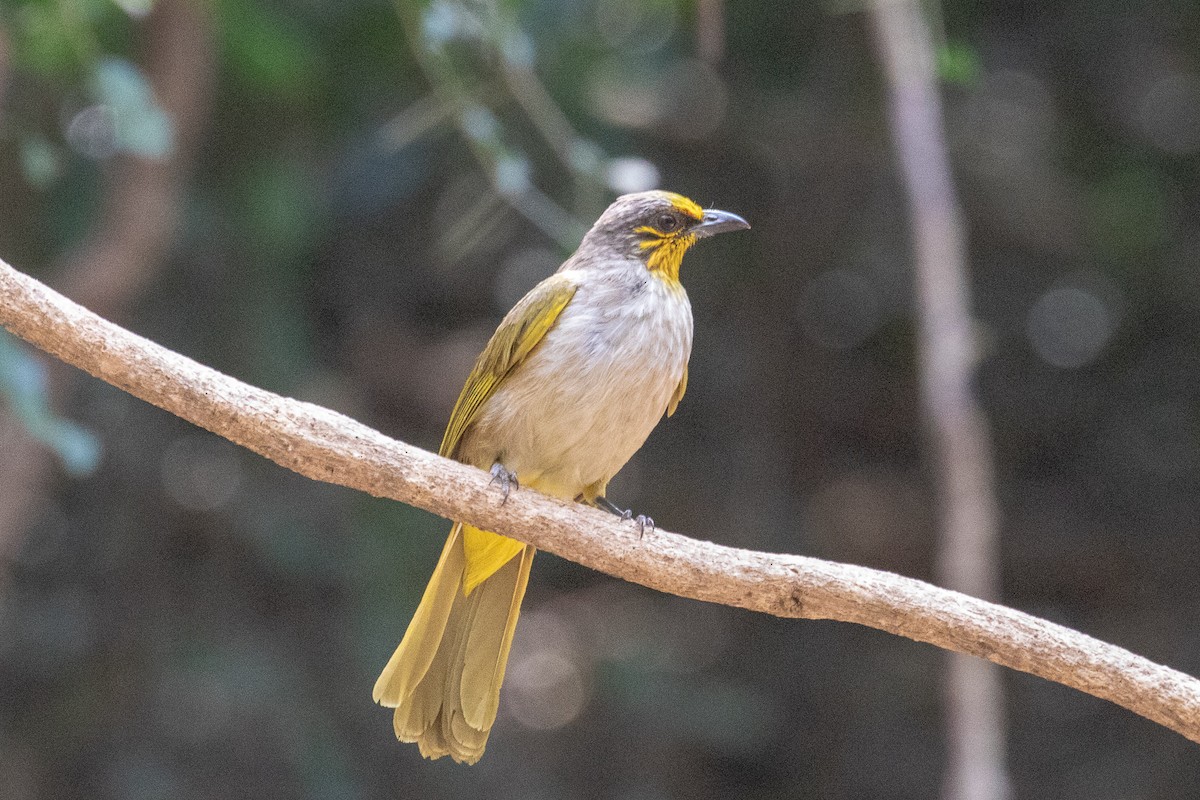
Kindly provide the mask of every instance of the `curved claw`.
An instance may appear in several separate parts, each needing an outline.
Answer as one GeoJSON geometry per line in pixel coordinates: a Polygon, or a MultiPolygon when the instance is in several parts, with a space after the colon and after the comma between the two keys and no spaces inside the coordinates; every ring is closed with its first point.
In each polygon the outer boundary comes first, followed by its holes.
{"type": "Polygon", "coordinates": [[[491,485],[496,483],[500,483],[503,498],[502,505],[506,503],[511,491],[520,488],[519,482],[516,473],[508,470],[500,463],[496,462],[492,467],[490,471],[492,477],[488,484],[491,485]]]}
{"type": "Polygon", "coordinates": [[[635,517],[631,509],[621,510],[605,497],[601,496],[596,498],[595,503],[599,507],[612,513],[623,520],[633,520],[637,523],[639,530],[639,540],[643,537],[647,529],[651,531],[655,530],[655,525],[654,521],[651,517],[640,514],[635,517]]]}
{"type": "Polygon", "coordinates": [[[639,540],[643,537],[647,530],[653,532],[656,526],[653,518],[640,514],[635,518],[639,528],[639,540]]]}

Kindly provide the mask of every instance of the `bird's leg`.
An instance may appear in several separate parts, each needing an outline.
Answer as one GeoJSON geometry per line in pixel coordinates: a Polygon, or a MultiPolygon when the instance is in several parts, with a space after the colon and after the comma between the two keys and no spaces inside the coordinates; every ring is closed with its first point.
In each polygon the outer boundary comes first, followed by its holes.
{"type": "Polygon", "coordinates": [[[613,514],[625,520],[631,519],[633,515],[631,510],[627,509],[623,510],[618,507],[610,501],[605,496],[597,496],[594,503],[600,508],[613,514]]]}
{"type": "Polygon", "coordinates": [[[508,470],[499,462],[495,462],[490,471],[492,477],[489,485],[497,483],[500,484],[503,497],[502,504],[506,503],[510,493],[514,489],[519,489],[519,482],[516,473],[508,470]]]}
{"type": "Polygon", "coordinates": [[[624,520],[634,519],[638,525],[639,529],[639,539],[643,537],[648,528],[652,532],[655,528],[654,520],[650,517],[639,513],[635,518],[631,509],[621,509],[603,496],[598,496],[595,500],[596,505],[600,508],[614,514],[624,520]]]}

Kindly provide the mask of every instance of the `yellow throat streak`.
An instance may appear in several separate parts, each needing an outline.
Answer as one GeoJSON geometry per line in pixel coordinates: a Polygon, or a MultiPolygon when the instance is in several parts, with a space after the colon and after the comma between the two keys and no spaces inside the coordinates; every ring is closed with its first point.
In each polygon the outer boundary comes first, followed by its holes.
{"type": "MultiPolygon", "coordinates": [[[[647,226],[637,228],[637,232],[649,234],[656,237],[640,244],[643,249],[653,249],[647,260],[647,266],[653,272],[658,273],[667,284],[673,288],[680,289],[679,276],[682,260],[686,252],[696,241],[696,235],[684,232],[674,232],[666,233],[647,226]]],[[[691,199],[675,193],[668,193],[672,206],[682,214],[698,221],[703,218],[703,209],[691,199]]]]}

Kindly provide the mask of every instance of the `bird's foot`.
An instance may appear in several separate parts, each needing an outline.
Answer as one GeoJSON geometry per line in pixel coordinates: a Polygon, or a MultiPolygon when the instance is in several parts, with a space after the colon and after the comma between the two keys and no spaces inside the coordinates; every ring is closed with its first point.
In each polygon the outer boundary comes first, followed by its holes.
{"type": "Polygon", "coordinates": [[[515,489],[519,489],[519,482],[516,473],[508,470],[501,463],[496,462],[490,470],[492,477],[489,485],[500,483],[503,498],[502,505],[507,502],[510,492],[515,489]]]}
{"type": "Polygon", "coordinates": [[[596,504],[601,508],[619,517],[624,520],[633,520],[638,524],[640,540],[648,529],[653,532],[655,525],[653,518],[645,515],[639,514],[635,517],[631,509],[621,509],[614,504],[605,497],[601,496],[596,498],[596,504]]]}
{"type": "Polygon", "coordinates": [[[652,533],[655,529],[655,524],[654,519],[646,515],[640,514],[633,518],[639,529],[639,541],[644,535],[648,529],[652,533]]]}

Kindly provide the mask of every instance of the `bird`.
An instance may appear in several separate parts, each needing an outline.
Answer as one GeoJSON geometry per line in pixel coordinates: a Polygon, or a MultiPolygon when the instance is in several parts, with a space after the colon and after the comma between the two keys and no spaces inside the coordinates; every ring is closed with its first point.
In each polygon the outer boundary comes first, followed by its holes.
{"type": "MultiPolygon", "coordinates": [[[[582,502],[631,518],[605,496],[608,483],[640,447],[661,418],[673,415],[686,390],[693,333],[691,306],[679,278],[683,255],[701,238],[751,227],[738,214],[703,207],[679,194],[658,190],[622,195],[605,210],[557,272],[541,281],[508,312],[477,359],[453,408],[439,454],[490,472],[505,500],[513,489],[525,486],[558,498],[582,502]]],[[[394,709],[393,726],[398,740],[417,744],[423,757],[474,765],[482,755],[498,711],[500,690],[535,551],[531,545],[456,521],[408,629],[373,687],[374,702],[394,709]]],[[[654,525],[650,517],[638,516],[639,535],[654,525]]]]}

